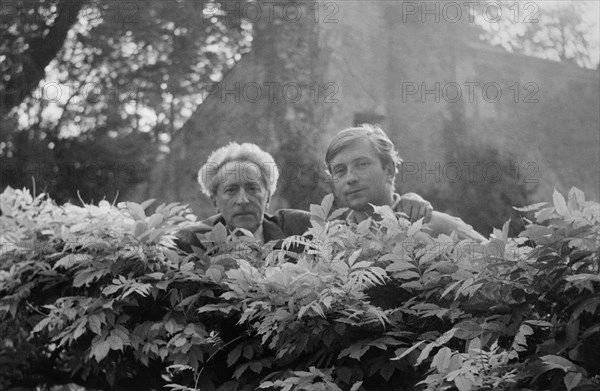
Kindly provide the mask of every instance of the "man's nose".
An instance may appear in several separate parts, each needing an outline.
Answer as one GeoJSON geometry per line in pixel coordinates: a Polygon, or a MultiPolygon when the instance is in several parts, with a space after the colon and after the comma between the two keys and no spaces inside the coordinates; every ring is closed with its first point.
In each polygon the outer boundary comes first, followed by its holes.
{"type": "Polygon", "coordinates": [[[249,201],[246,194],[244,189],[241,189],[239,195],[236,200],[236,203],[239,204],[245,204],[249,202],[249,201]]]}
{"type": "Polygon", "coordinates": [[[350,184],[354,183],[358,180],[358,176],[353,168],[349,168],[346,175],[346,182],[350,183],[350,184]]]}

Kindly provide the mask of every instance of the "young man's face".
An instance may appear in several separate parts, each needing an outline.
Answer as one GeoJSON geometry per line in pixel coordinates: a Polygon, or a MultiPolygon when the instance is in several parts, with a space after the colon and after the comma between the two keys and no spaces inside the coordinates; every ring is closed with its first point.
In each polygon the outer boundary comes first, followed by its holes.
{"type": "Polygon", "coordinates": [[[217,179],[220,183],[217,189],[216,194],[211,197],[215,206],[224,218],[229,229],[242,228],[255,232],[262,223],[264,213],[269,200],[269,192],[264,185],[262,177],[262,172],[256,164],[248,162],[233,161],[227,163],[222,167],[217,175],[217,179]]]}
{"type": "Polygon", "coordinates": [[[368,140],[361,139],[347,146],[334,156],[329,165],[333,180],[334,194],[340,206],[346,206],[359,211],[366,211],[370,208],[369,203],[376,205],[391,205],[393,197],[393,169],[389,167],[384,168],[378,156],[368,140]]]}

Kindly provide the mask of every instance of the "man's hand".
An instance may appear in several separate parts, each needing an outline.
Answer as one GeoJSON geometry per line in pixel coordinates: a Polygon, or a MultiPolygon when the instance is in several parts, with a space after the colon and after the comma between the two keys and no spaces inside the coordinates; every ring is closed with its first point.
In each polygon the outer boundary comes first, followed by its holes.
{"type": "Polygon", "coordinates": [[[403,212],[408,216],[410,221],[414,223],[416,221],[423,218],[423,223],[426,223],[430,221],[432,216],[433,208],[431,204],[419,195],[415,193],[406,193],[401,196],[400,201],[396,209],[397,212],[403,212]]]}

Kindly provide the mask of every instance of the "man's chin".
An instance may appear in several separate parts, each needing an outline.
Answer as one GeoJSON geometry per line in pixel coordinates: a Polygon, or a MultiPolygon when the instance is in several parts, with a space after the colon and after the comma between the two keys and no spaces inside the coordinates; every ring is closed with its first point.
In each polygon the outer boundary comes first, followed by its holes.
{"type": "Polygon", "coordinates": [[[357,200],[353,201],[349,201],[348,204],[349,208],[350,208],[357,211],[361,211],[361,212],[369,210],[370,206],[369,203],[362,200],[357,200]]]}
{"type": "Polygon", "coordinates": [[[249,231],[253,233],[256,231],[259,225],[255,218],[245,217],[247,216],[243,216],[241,217],[237,217],[233,219],[232,224],[231,224],[233,228],[241,228],[249,231]]]}

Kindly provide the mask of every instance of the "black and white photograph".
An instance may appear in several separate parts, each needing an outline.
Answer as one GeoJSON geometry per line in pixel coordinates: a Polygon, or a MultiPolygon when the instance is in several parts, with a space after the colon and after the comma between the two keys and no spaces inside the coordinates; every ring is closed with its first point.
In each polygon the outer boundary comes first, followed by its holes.
{"type": "Polygon", "coordinates": [[[182,391],[591,391],[600,387],[600,1],[588,0],[3,0],[0,12],[0,389],[14,391],[108,391],[159,390],[182,391]]]}

